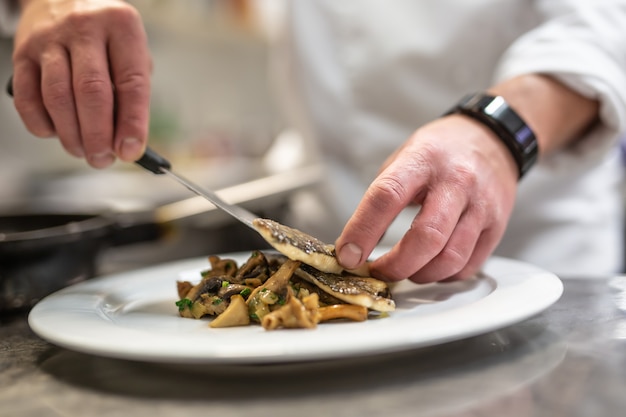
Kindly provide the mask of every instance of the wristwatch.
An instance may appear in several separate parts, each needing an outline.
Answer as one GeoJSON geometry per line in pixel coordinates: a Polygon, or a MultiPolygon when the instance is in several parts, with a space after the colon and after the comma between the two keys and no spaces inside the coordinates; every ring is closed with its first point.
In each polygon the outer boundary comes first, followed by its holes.
{"type": "Polygon", "coordinates": [[[446,114],[464,114],[480,122],[492,130],[496,135],[507,147],[516,161],[519,171],[519,178],[523,177],[536,161],[538,156],[538,144],[533,131],[524,121],[507,103],[502,96],[494,96],[481,93],[474,93],[466,96],[446,114]]]}

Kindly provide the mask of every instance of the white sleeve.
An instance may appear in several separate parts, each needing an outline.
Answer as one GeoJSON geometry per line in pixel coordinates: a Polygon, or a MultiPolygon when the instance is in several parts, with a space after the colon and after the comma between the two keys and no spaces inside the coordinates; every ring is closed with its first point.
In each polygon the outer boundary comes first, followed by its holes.
{"type": "Polygon", "coordinates": [[[16,29],[19,13],[18,7],[16,1],[8,0],[0,0],[0,36],[10,36],[14,34],[16,29]]]}
{"type": "Polygon", "coordinates": [[[612,145],[621,132],[626,132],[626,0],[541,0],[540,10],[545,17],[544,22],[520,38],[511,45],[501,60],[496,75],[496,81],[500,81],[519,75],[531,73],[544,73],[554,77],[572,89],[587,97],[600,100],[600,126],[588,135],[597,146],[598,137],[611,138],[605,146],[612,145]]]}

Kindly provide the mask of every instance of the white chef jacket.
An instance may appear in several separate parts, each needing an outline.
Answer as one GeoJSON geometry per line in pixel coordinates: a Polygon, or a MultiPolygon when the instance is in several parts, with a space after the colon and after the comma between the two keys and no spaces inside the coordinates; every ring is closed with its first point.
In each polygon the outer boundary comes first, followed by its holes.
{"type": "MultiPolygon", "coordinates": [[[[580,93],[600,100],[601,122],[572,148],[540,161],[521,181],[510,224],[495,254],[535,264],[562,275],[601,275],[622,270],[622,167],[617,144],[620,132],[626,131],[626,1],[598,0],[440,0],[436,1],[416,0],[319,0],[290,2],[285,32],[279,43],[276,62],[285,110],[294,126],[306,137],[310,155],[316,155],[326,166],[327,178],[318,196],[302,195],[295,202],[293,224],[330,242],[336,238],[385,158],[421,125],[441,115],[467,93],[481,91],[501,80],[527,73],[548,73],[580,93]]],[[[408,209],[389,230],[382,244],[393,244],[405,233],[416,210],[408,209]]]]}

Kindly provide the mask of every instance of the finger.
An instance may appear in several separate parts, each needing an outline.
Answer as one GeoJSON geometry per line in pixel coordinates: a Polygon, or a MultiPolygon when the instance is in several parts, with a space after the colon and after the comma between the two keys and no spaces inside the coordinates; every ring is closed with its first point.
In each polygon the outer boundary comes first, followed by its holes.
{"type": "Polygon", "coordinates": [[[108,60],[106,46],[94,37],[85,37],[72,45],[71,53],[73,86],[82,142],[88,163],[95,168],[104,168],[112,164],[115,159],[113,147],[113,133],[114,129],[113,110],[114,103],[112,86],[108,66],[108,60]]]}
{"type": "Polygon", "coordinates": [[[45,53],[41,60],[42,69],[41,88],[43,101],[60,141],[67,152],[75,156],[80,157],[84,155],[81,143],[71,82],[71,73],[69,59],[64,48],[59,47],[45,53]]]}
{"type": "Polygon", "coordinates": [[[131,162],[139,159],[145,150],[148,134],[150,95],[150,84],[151,60],[148,50],[146,35],[138,15],[131,9],[123,9],[116,12],[124,15],[120,18],[131,20],[126,26],[128,30],[124,31],[115,31],[111,33],[109,50],[110,54],[112,78],[115,88],[116,110],[115,150],[120,159],[131,162]]]}
{"type": "Polygon", "coordinates": [[[461,217],[444,248],[429,262],[408,278],[417,283],[426,283],[438,281],[455,276],[461,271],[466,268],[478,241],[482,231],[482,222],[477,220],[477,218],[466,212],[461,217]]]}
{"type": "Polygon", "coordinates": [[[475,275],[493,252],[495,249],[503,234],[503,230],[501,231],[495,228],[491,228],[486,230],[481,234],[470,258],[464,268],[450,278],[457,279],[464,279],[469,278],[475,275]]]}
{"type": "Polygon", "coordinates": [[[41,74],[40,67],[33,62],[25,60],[16,63],[14,68],[13,85],[13,89],[14,105],[26,128],[35,136],[44,138],[54,136],[55,132],[53,124],[43,102],[43,98],[41,92],[41,74]]]}
{"type": "Polygon", "coordinates": [[[390,251],[373,262],[370,267],[375,275],[394,281],[405,279],[410,277],[434,259],[447,245],[467,205],[467,196],[460,190],[442,186],[430,192],[424,201],[421,210],[416,216],[410,228],[400,240],[390,251]]]}
{"type": "Polygon", "coordinates": [[[401,211],[411,202],[415,200],[425,185],[428,175],[419,167],[414,164],[404,164],[402,160],[398,160],[387,168],[368,188],[362,200],[352,216],[347,223],[341,235],[336,241],[337,255],[340,263],[347,268],[356,268],[364,262],[382,237],[389,226],[401,211]],[[412,165],[416,169],[409,169],[412,165]]]}

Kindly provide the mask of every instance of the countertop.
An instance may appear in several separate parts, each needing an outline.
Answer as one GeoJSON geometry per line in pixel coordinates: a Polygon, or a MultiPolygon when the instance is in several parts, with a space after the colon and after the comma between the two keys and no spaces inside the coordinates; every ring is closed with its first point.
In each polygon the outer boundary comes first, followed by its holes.
{"type": "Polygon", "coordinates": [[[97,416],[238,416],[508,416],[578,416],[601,417],[623,416],[626,407],[626,276],[616,276],[603,279],[564,279],[564,294],[558,302],[537,316],[506,328],[460,341],[388,355],[304,364],[251,366],[210,366],[162,365],[104,358],[80,353],[53,346],[36,336],[28,327],[26,312],[0,316],[0,417],[97,416]]]}

